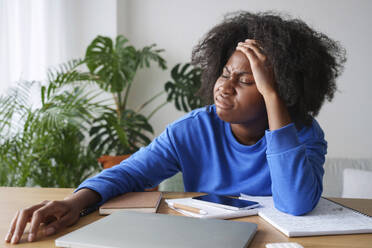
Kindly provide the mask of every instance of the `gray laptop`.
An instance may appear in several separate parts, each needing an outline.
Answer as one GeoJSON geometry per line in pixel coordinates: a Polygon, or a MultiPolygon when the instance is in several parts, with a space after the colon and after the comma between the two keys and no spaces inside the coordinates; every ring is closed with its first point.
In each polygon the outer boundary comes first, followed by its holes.
{"type": "Polygon", "coordinates": [[[87,248],[110,248],[129,247],[133,248],[142,247],[191,247],[195,248],[200,247],[235,247],[239,248],[248,246],[257,229],[257,225],[253,223],[224,220],[211,219],[205,220],[189,217],[167,215],[163,214],[144,213],[129,211],[117,211],[108,216],[61,237],[55,240],[56,247],[87,248]]]}

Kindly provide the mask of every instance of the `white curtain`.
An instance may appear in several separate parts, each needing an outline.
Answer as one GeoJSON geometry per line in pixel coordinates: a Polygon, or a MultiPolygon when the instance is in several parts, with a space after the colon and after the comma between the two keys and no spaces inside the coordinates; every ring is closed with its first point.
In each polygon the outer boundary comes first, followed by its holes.
{"type": "Polygon", "coordinates": [[[15,85],[16,82],[22,80],[41,80],[46,78],[46,72],[48,67],[57,65],[62,62],[66,62],[66,26],[64,21],[66,13],[66,5],[67,1],[59,0],[0,0],[0,94],[4,93],[8,87],[15,85]]]}

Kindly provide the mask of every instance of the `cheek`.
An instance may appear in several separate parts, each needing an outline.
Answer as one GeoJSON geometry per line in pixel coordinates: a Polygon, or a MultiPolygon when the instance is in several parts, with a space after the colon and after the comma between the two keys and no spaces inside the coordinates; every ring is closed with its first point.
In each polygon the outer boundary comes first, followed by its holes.
{"type": "Polygon", "coordinates": [[[241,106],[248,112],[252,113],[252,114],[265,112],[266,110],[266,108],[264,100],[262,95],[257,91],[258,92],[251,92],[248,94],[242,94],[237,97],[239,97],[238,101],[239,101],[241,106]]]}
{"type": "Polygon", "coordinates": [[[214,97],[216,93],[221,84],[221,80],[218,79],[214,85],[213,92],[214,97]]]}
{"type": "Polygon", "coordinates": [[[254,102],[258,105],[260,105],[264,104],[264,99],[262,95],[258,92],[254,93],[256,94],[252,94],[251,98],[253,102],[254,102]]]}

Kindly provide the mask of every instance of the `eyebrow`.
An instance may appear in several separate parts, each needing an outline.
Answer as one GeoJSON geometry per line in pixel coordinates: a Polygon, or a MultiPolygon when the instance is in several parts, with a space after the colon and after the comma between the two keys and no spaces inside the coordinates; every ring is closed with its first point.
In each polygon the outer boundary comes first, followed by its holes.
{"type": "MultiPolygon", "coordinates": [[[[253,75],[252,72],[247,72],[243,71],[243,72],[238,73],[238,77],[239,76],[243,74],[253,75]]],[[[224,69],[226,69],[228,73],[231,73],[229,69],[225,66],[224,65],[224,69]]]]}

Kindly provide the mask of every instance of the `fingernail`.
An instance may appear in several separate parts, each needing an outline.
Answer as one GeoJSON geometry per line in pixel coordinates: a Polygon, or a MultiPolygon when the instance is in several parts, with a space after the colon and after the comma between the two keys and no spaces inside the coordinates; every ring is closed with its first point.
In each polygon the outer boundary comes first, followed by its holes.
{"type": "Polygon", "coordinates": [[[50,227],[46,229],[46,235],[48,236],[54,233],[55,229],[52,227],[50,227]]]}
{"type": "Polygon", "coordinates": [[[8,242],[10,241],[11,237],[11,233],[7,233],[6,238],[5,236],[5,241],[8,242]]]}
{"type": "Polygon", "coordinates": [[[19,238],[17,237],[19,236],[13,236],[12,240],[11,241],[12,245],[13,244],[17,243],[19,238]]]}
{"type": "Polygon", "coordinates": [[[30,233],[28,237],[28,241],[30,242],[34,241],[34,234],[32,233],[30,233]]]}

